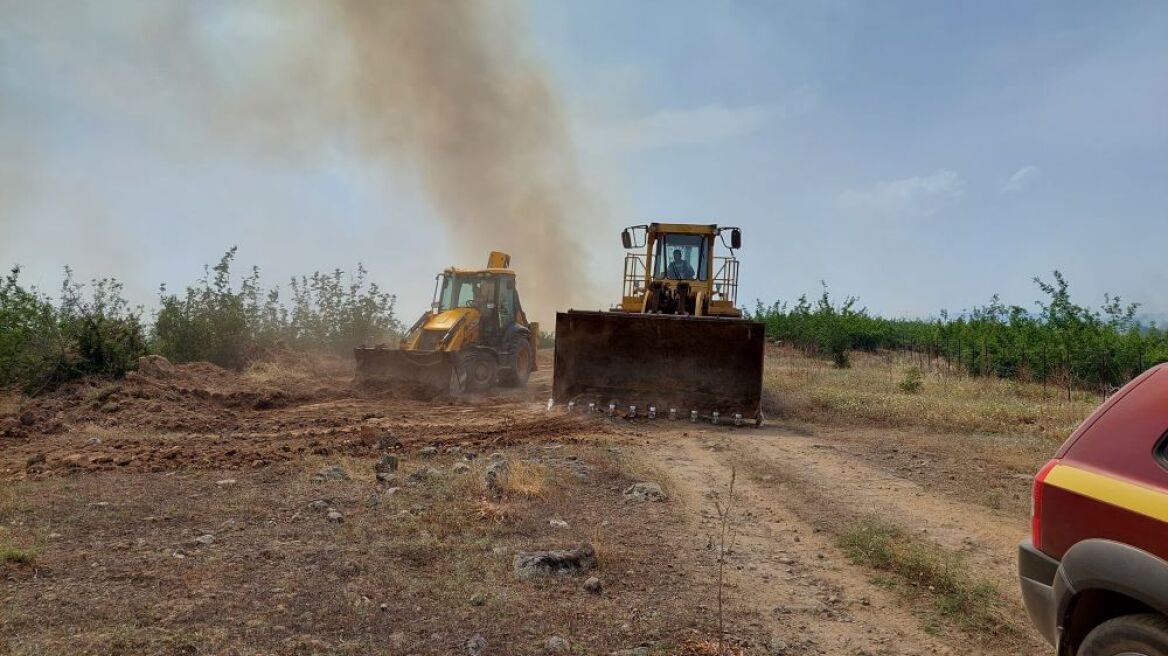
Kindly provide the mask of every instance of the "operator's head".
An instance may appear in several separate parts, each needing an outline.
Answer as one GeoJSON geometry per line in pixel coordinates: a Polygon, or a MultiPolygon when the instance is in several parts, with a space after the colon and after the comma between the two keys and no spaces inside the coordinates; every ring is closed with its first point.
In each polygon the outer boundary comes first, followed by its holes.
{"type": "Polygon", "coordinates": [[[679,249],[675,249],[673,252],[673,257],[674,261],[681,261],[682,259],[682,253],[679,249]]]}

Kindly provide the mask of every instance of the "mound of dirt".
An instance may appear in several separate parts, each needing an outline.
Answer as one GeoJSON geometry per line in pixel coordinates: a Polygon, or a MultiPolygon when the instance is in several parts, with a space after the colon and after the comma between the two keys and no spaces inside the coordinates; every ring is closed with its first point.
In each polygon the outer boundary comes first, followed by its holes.
{"type": "Polygon", "coordinates": [[[311,360],[303,356],[259,363],[240,373],[206,363],[174,364],[158,357],[144,359],[139,370],[121,380],[87,379],[75,381],[43,395],[0,406],[0,478],[23,478],[106,471],[169,471],[216,468],[250,468],[308,457],[340,455],[370,457],[389,449],[409,450],[434,445],[471,452],[514,444],[551,441],[570,442],[608,431],[602,423],[547,412],[543,402],[550,389],[550,370],[538,371],[526,389],[498,389],[485,394],[412,401],[412,389],[371,389],[353,386],[353,363],[339,359],[311,360]]]}
{"type": "Polygon", "coordinates": [[[141,359],[139,370],[118,381],[94,378],[73,381],[49,393],[26,400],[13,416],[0,418],[0,434],[9,437],[21,437],[60,433],[74,426],[88,425],[190,432],[213,432],[240,428],[240,419],[252,413],[352,396],[352,392],[339,380],[312,380],[303,376],[258,381],[205,362],[175,365],[157,355],[141,359]]]}

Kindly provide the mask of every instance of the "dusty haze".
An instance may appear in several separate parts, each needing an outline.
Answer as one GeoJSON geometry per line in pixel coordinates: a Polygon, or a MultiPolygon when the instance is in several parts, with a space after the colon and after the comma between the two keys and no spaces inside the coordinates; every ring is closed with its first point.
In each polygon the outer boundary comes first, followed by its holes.
{"type": "Polygon", "coordinates": [[[551,308],[595,304],[595,295],[584,273],[581,245],[587,226],[585,213],[595,208],[582,191],[564,111],[544,72],[520,50],[521,26],[508,11],[487,16],[486,10],[503,6],[478,2],[380,2],[353,0],[327,5],[339,13],[353,47],[346,96],[338,99],[351,105],[362,145],[373,156],[402,153],[414,161],[430,198],[447,222],[465,263],[484,263],[489,248],[503,249],[513,255],[523,295],[546,315],[551,308]]]}
{"type": "MultiPolygon", "coordinates": [[[[259,0],[240,4],[157,3],[143,5],[129,17],[114,18],[100,8],[0,3],[25,33],[54,36],[39,42],[88,97],[112,114],[130,119],[149,148],[193,167],[231,153],[261,169],[266,163],[320,168],[340,153],[356,153],[368,169],[357,174],[397,181],[413,179],[444,224],[451,247],[436,249],[433,230],[417,230],[418,220],[388,198],[384,226],[366,228],[364,238],[382,243],[390,238],[418,253],[436,253],[423,272],[396,261],[370,264],[375,275],[393,275],[392,289],[430,285],[431,275],[449,265],[484,266],[490,249],[511,253],[525,307],[546,322],[557,308],[600,306],[604,302],[582,271],[601,206],[582,186],[565,113],[552,79],[525,49],[526,31],[519,5],[449,0],[438,2],[351,0],[325,2],[259,0]],[[89,55],[57,46],[79,42],[103,52],[89,55]],[[437,253],[454,253],[454,263],[437,253]]],[[[84,171],[67,195],[77,203],[87,229],[100,236],[118,231],[101,213],[98,195],[121,193],[116,189],[90,190],[84,171]]],[[[22,188],[31,183],[22,164],[0,174],[0,214],[12,216],[22,188]]],[[[287,199],[272,198],[266,209],[269,238],[279,242],[286,227],[279,219],[287,199]]],[[[109,252],[118,239],[106,239],[95,252],[93,270],[110,274],[109,252]]],[[[407,320],[423,308],[402,307],[407,320]]],[[[209,182],[201,193],[223,193],[209,182]]],[[[321,226],[343,217],[321,215],[321,226]]],[[[14,129],[0,143],[20,138],[14,129]]],[[[118,275],[135,278],[123,265],[118,275]]]]}

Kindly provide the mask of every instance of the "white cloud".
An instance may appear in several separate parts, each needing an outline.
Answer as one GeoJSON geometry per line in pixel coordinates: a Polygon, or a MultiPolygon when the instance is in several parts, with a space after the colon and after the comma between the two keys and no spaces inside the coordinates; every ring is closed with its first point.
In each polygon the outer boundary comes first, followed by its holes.
{"type": "Polygon", "coordinates": [[[1028,165],[1023,167],[1013,174],[1001,187],[1001,192],[1007,194],[1018,193],[1033,182],[1038,176],[1040,171],[1038,167],[1034,165],[1028,165]]]}
{"type": "Polygon", "coordinates": [[[965,183],[953,170],[941,169],[929,175],[879,182],[870,188],[857,190],[847,190],[839,196],[839,206],[847,211],[892,218],[931,216],[943,207],[958,202],[963,195],[965,183]]]}
{"type": "Polygon", "coordinates": [[[756,132],[773,122],[810,112],[818,104],[818,95],[806,90],[799,90],[776,102],[734,107],[716,104],[690,108],[667,108],[648,114],[615,121],[591,122],[585,119],[580,121],[575,134],[577,145],[584,150],[596,153],[634,153],[668,147],[717,144],[756,132]]]}

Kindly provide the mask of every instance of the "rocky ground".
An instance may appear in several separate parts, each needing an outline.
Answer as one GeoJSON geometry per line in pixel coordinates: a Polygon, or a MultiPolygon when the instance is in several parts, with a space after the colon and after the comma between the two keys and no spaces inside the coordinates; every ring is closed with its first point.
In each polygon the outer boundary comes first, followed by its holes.
{"type": "Polygon", "coordinates": [[[47,397],[10,404],[0,415],[0,546],[0,652],[18,654],[716,654],[720,622],[731,654],[1040,654],[1045,649],[1021,618],[1012,575],[1014,544],[1026,532],[1026,480],[987,455],[964,458],[949,436],[776,423],[761,429],[599,417],[546,410],[550,375],[540,371],[525,392],[464,399],[417,401],[353,389],[344,368],[231,373],[206,365],[156,365],[120,383],[80,382],[47,397]],[[948,613],[949,585],[887,571],[858,556],[849,541],[857,525],[875,518],[995,593],[976,597],[979,625],[948,613]],[[997,501],[968,493],[971,485],[995,490],[997,501]]]}

